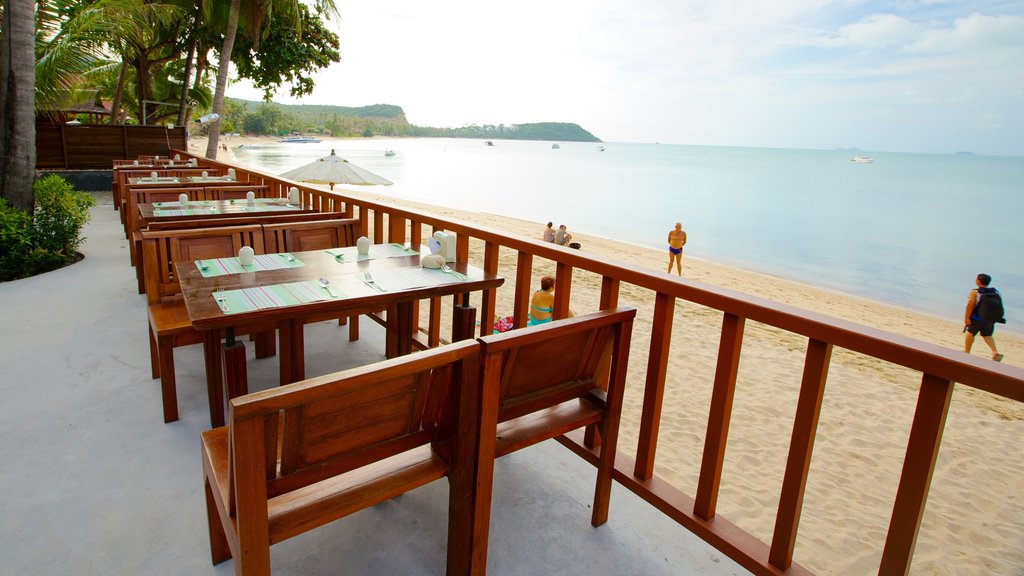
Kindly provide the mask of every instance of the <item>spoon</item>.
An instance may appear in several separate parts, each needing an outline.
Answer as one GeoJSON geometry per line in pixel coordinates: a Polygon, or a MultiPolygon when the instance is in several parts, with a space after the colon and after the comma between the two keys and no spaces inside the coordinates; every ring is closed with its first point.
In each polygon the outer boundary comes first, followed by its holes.
{"type": "Polygon", "coordinates": [[[325,277],[320,277],[318,281],[321,287],[327,290],[332,298],[336,298],[336,295],[329,286],[329,282],[325,277]]]}
{"type": "Polygon", "coordinates": [[[464,275],[457,272],[445,263],[442,263],[441,268],[445,273],[448,273],[460,279],[465,279],[464,275]]]}
{"type": "Polygon", "coordinates": [[[208,270],[209,266],[205,260],[199,260],[198,265],[200,270],[204,271],[208,270]]]}

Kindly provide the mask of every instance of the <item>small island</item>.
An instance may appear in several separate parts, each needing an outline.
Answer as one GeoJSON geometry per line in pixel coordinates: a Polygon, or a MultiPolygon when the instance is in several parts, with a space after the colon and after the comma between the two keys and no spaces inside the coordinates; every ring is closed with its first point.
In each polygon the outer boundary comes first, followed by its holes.
{"type": "Polygon", "coordinates": [[[229,99],[232,104],[221,129],[224,133],[239,132],[261,135],[285,135],[290,133],[317,134],[339,137],[434,137],[549,141],[570,142],[603,142],[578,124],[561,122],[542,122],[505,125],[472,125],[455,128],[418,126],[409,123],[402,108],[395,105],[381,104],[359,107],[324,105],[282,104],[249,100],[229,99]]]}

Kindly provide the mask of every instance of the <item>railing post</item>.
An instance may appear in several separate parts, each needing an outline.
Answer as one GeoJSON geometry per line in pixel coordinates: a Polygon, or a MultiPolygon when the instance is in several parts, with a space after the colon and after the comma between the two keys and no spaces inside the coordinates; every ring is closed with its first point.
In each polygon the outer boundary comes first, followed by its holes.
{"type": "Polygon", "coordinates": [[[730,313],[724,313],[718,358],[706,434],[700,474],[695,499],[694,514],[704,520],[711,520],[715,514],[728,435],[744,329],[745,319],[730,313]]]}
{"type": "Polygon", "coordinates": [[[791,565],[810,463],[832,349],[832,344],[813,339],[809,340],[789,451],[769,557],[769,564],[781,570],[786,570],[791,565]]]}
{"type": "Polygon", "coordinates": [[[561,319],[569,317],[569,305],[571,293],[573,266],[562,262],[557,262],[556,269],[556,278],[552,318],[556,319],[561,319]]]}
{"type": "Polygon", "coordinates": [[[388,242],[405,244],[406,239],[406,219],[390,214],[388,218],[388,242]]]}
{"type": "Polygon", "coordinates": [[[384,243],[384,212],[380,210],[374,210],[373,219],[373,243],[384,243]]]}
{"type": "Polygon", "coordinates": [[[533,255],[529,253],[520,251],[518,254],[518,259],[516,273],[516,282],[514,287],[513,322],[514,328],[521,328],[526,326],[528,313],[532,291],[531,291],[533,255]]]}
{"type": "Polygon", "coordinates": [[[651,479],[653,474],[663,397],[675,304],[675,297],[660,292],[656,295],[654,315],[651,328],[651,337],[644,396],[634,475],[643,480],[651,479]]]}
{"type": "Polygon", "coordinates": [[[615,278],[603,275],[602,280],[599,306],[601,310],[606,310],[615,308],[618,304],[620,281],[615,278]]]}
{"type": "MultiPolygon", "coordinates": [[[[482,292],[480,315],[480,336],[485,336],[491,334],[493,330],[496,302],[497,289],[489,289],[482,292]]],[[[489,274],[497,274],[499,261],[499,245],[491,242],[486,242],[484,252],[484,263],[483,270],[489,274]]]]}
{"type": "Polygon", "coordinates": [[[887,576],[908,574],[916,543],[950,405],[954,383],[936,376],[924,374],[921,385],[894,507],[878,574],[887,576]]]}

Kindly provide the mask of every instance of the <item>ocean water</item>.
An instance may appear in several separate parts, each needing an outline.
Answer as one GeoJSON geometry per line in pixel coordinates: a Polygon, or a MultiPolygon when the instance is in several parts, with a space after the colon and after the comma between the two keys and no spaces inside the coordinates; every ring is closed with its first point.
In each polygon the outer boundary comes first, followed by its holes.
{"type": "Polygon", "coordinates": [[[875,158],[869,165],[850,161],[855,152],[624,143],[562,143],[556,151],[549,142],[495,140],[491,147],[478,140],[444,139],[326,140],[319,144],[287,144],[237,147],[227,140],[239,162],[272,173],[280,173],[330,153],[332,147],[341,156],[394,182],[394,186],[366,188],[382,195],[569,226],[568,229],[666,250],[667,231],[679,220],[688,234],[686,255],[787,278],[957,321],[978,272],[988,273],[1003,294],[1009,323],[999,329],[1024,332],[1024,157],[857,152],[875,158]],[[396,156],[384,157],[385,149],[395,150],[396,156]]]}

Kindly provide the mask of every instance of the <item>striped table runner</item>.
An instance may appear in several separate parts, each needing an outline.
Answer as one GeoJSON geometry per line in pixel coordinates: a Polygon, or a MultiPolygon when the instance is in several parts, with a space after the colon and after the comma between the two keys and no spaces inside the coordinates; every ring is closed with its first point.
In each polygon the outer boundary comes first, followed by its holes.
{"type": "Polygon", "coordinates": [[[398,257],[419,255],[418,251],[409,248],[399,243],[389,243],[391,244],[371,245],[368,255],[359,255],[357,247],[353,246],[349,247],[329,249],[325,251],[338,259],[339,255],[341,261],[362,261],[398,257]]]}

